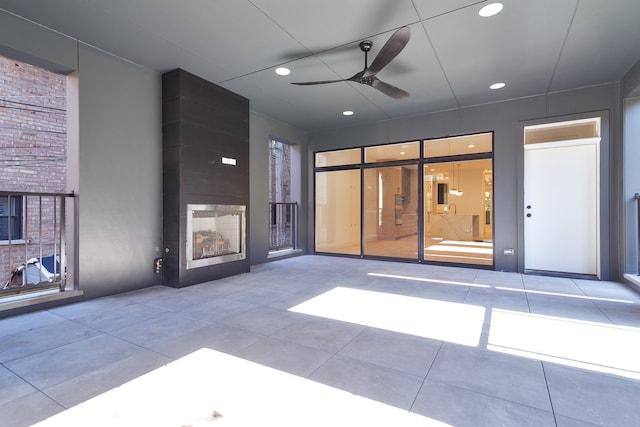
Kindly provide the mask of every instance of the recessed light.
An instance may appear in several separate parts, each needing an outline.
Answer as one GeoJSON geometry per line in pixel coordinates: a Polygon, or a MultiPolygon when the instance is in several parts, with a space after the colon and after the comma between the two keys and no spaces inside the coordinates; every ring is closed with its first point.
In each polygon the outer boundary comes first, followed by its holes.
{"type": "Polygon", "coordinates": [[[285,67],[280,67],[275,70],[276,74],[283,76],[289,75],[291,70],[285,67]]]}
{"type": "Polygon", "coordinates": [[[503,8],[503,4],[501,3],[495,2],[497,3],[492,3],[487,5],[480,9],[479,14],[480,16],[484,17],[488,17],[493,16],[500,12],[503,8]]]}
{"type": "Polygon", "coordinates": [[[405,155],[406,154],[405,151],[401,151],[400,154],[401,155],[405,155]]]}
{"type": "Polygon", "coordinates": [[[471,144],[467,146],[469,147],[467,148],[473,148],[476,146],[472,144],[471,144]]]}
{"type": "Polygon", "coordinates": [[[354,115],[354,112],[350,110],[346,110],[341,113],[345,116],[349,116],[354,115]]]}
{"type": "Polygon", "coordinates": [[[503,88],[507,85],[506,84],[502,82],[497,82],[499,83],[495,83],[491,85],[490,84],[490,89],[494,90],[503,88]]]}

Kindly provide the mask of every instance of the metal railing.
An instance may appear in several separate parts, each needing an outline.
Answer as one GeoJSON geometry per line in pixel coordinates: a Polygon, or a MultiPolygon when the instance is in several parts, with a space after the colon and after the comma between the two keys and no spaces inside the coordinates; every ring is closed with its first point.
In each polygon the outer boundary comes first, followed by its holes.
{"type": "Polygon", "coordinates": [[[274,202],[269,202],[269,251],[274,251],[288,249],[294,249],[297,247],[298,225],[298,207],[297,203],[274,202]]]}
{"type": "Polygon", "coordinates": [[[0,200],[6,201],[7,213],[2,219],[6,228],[0,238],[0,297],[24,292],[57,287],[61,292],[65,291],[67,284],[67,199],[74,197],[74,193],[67,194],[53,193],[26,193],[1,191],[0,200]]]}
{"type": "Polygon", "coordinates": [[[637,218],[638,216],[637,223],[637,260],[638,258],[637,265],[637,273],[639,277],[640,275],[640,193],[635,193],[634,197],[637,203],[637,218]]]}

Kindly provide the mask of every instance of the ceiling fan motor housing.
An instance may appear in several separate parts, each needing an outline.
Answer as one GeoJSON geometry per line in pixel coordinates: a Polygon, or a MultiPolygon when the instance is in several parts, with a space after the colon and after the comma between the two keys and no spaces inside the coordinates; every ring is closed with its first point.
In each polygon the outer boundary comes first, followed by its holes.
{"type": "Polygon", "coordinates": [[[366,40],[359,43],[360,49],[364,52],[369,52],[371,49],[373,45],[373,42],[369,40],[366,40]]]}

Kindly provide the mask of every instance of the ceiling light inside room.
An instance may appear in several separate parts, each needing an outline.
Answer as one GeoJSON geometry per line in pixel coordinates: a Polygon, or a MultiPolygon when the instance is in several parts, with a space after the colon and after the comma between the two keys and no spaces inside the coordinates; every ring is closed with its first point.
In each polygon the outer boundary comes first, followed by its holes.
{"type": "Polygon", "coordinates": [[[283,76],[289,75],[291,70],[285,67],[280,67],[275,70],[276,74],[283,76]]]}
{"type": "Polygon", "coordinates": [[[345,116],[350,116],[354,115],[354,112],[350,110],[346,110],[341,113],[345,116]]]}
{"type": "Polygon", "coordinates": [[[503,4],[501,3],[495,2],[497,3],[492,3],[487,5],[480,9],[479,14],[482,17],[488,17],[493,16],[499,13],[503,8],[503,4]]]}
{"type": "Polygon", "coordinates": [[[502,82],[498,82],[490,85],[490,89],[494,90],[503,88],[507,85],[506,84],[502,82]]]}

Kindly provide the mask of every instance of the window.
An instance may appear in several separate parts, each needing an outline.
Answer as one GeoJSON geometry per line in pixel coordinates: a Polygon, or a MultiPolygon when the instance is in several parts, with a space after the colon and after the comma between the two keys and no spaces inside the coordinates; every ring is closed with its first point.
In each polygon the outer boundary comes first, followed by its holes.
{"type": "Polygon", "coordinates": [[[297,216],[297,201],[300,196],[300,154],[298,146],[284,143],[275,139],[269,139],[269,218],[270,229],[269,238],[269,251],[277,251],[296,248],[297,228],[296,220],[297,216]]]}
{"type": "Polygon", "coordinates": [[[22,197],[0,196],[0,241],[15,240],[19,240],[23,238],[22,223],[22,197]]]}

